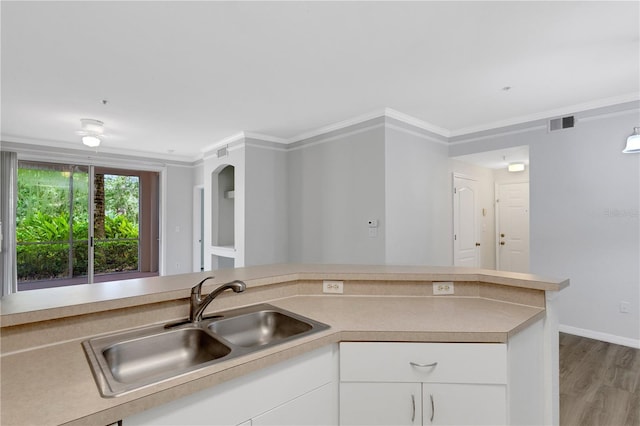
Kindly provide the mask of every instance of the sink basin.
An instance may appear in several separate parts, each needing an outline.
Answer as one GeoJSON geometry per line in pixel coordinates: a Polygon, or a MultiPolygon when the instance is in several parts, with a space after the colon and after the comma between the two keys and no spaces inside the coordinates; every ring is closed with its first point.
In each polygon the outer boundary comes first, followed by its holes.
{"type": "Polygon", "coordinates": [[[209,329],[215,334],[235,345],[246,347],[262,346],[275,343],[291,337],[296,336],[311,330],[314,327],[309,323],[278,311],[265,309],[255,312],[248,313],[225,319],[215,321],[209,325],[209,329]]]}
{"type": "Polygon", "coordinates": [[[186,328],[147,336],[114,344],[104,349],[102,353],[110,371],[116,381],[123,383],[134,383],[148,378],[168,375],[172,376],[176,373],[223,357],[230,353],[231,349],[223,344],[201,329],[193,328],[186,328]]]}
{"type": "Polygon", "coordinates": [[[148,327],[91,339],[82,343],[94,376],[102,395],[106,397],[117,396],[198,370],[219,362],[228,360],[315,333],[330,328],[327,325],[268,304],[260,304],[223,312],[197,323],[184,322],[148,327]]]}
{"type": "Polygon", "coordinates": [[[117,396],[205,367],[229,356],[232,349],[203,329],[189,323],[185,326],[168,330],[162,325],[144,328],[83,341],[83,346],[101,394],[106,397],[117,396]]]}

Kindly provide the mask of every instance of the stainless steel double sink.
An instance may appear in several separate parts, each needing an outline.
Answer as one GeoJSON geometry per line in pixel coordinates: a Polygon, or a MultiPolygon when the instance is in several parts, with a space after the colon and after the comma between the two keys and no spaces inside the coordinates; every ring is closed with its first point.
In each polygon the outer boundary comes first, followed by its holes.
{"type": "Polygon", "coordinates": [[[328,325],[268,304],[261,304],[223,312],[195,323],[187,322],[153,326],[94,338],[82,343],[101,394],[106,397],[114,397],[204,368],[218,362],[225,361],[328,329],[328,325]]]}

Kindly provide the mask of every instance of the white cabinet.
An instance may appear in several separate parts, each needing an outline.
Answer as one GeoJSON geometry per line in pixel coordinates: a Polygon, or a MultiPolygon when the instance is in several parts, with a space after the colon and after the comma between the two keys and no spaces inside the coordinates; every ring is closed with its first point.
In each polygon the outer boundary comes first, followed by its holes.
{"type": "Polygon", "coordinates": [[[345,382],[340,384],[340,425],[486,425],[498,425],[506,423],[506,404],[505,385],[404,383],[389,383],[367,382],[355,383],[345,382]]]}
{"type": "Polygon", "coordinates": [[[413,343],[345,342],[340,344],[340,425],[421,425],[539,425],[545,423],[545,401],[550,400],[545,393],[544,380],[545,362],[542,350],[544,346],[543,321],[537,321],[511,335],[505,344],[457,343],[413,343]]]}
{"type": "Polygon", "coordinates": [[[422,384],[423,413],[423,425],[503,425],[507,423],[506,386],[502,385],[455,384],[422,384]]]}
{"type": "Polygon", "coordinates": [[[368,343],[342,343],[340,347],[340,425],[499,425],[508,423],[507,390],[507,344],[414,343],[368,343]]]}
{"type": "Polygon", "coordinates": [[[340,425],[420,425],[422,417],[422,392],[420,383],[348,383],[340,383],[340,425]]]}
{"type": "Polygon", "coordinates": [[[252,419],[251,426],[313,426],[338,425],[338,413],[336,389],[336,383],[329,383],[319,388],[311,391],[252,419]]]}
{"type": "Polygon", "coordinates": [[[510,336],[507,344],[453,343],[407,343],[347,342],[322,348],[138,414],[124,420],[124,425],[239,425],[243,426],[290,425],[337,425],[339,420],[341,425],[525,425],[544,424],[545,399],[542,320],[510,336]]]}
{"type": "Polygon", "coordinates": [[[124,426],[141,425],[157,426],[166,425],[223,425],[312,424],[316,417],[326,419],[320,424],[327,425],[337,425],[338,397],[337,369],[338,349],[337,345],[330,345],[238,378],[137,414],[123,420],[124,426]],[[332,418],[325,410],[334,414],[332,418]]]}

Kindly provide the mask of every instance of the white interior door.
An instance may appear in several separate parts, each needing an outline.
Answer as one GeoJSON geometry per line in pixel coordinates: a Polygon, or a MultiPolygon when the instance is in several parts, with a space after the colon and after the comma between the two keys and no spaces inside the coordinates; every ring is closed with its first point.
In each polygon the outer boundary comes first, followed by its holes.
{"type": "Polygon", "coordinates": [[[518,183],[510,183],[496,184],[497,226],[497,269],[515,272],[529,272],[529,182],[522,182],[518,183]]]}
{"type": "Polygon", "coordinates": [[[480,264],[479,221],[478,200],[478,182],[472,179],[456,175],[454,175],[453,213],[454,217],[454,266],[459,266],[478,267],[480,264]]]}

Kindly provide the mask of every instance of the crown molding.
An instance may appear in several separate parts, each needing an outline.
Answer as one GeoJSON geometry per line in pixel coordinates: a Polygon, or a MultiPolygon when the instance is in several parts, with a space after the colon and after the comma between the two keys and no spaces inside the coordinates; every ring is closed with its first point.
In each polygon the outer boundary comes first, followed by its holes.
{"type": "MultiPolygon", "coordinates": [[[[202,150],[205,154],[210,151],[241,139],[247,138],[286,145],[290,145],[357,125],[377,118],[386,117],[391,118],[422,130],[430,132],[446,138],[449,137],[449,131],[445,129],[390,108],[383,108],[385,109],[374,110],[367,113],[301,133],[287,139],[262,134],[246,132],[240,132],[218,141],[208,146],[202,150]]],[[[398,128],[399,130],[408,131],[407,129],[402,129],[398,128]]],[[[334,136],[327,139],[334,139],[334,136]]],[[[297,150],[301,146],[296,146],[297,150]]]]}
{"type": "Polygon", "coordinates": [[[313,138],[319,136],[353,126],[377,118],[385,116],[385,110],[375,110],[370,112],[335,123],[331,124],[306,132],[304,132],[288,139],[287,144],[290,144],[313,138]]]}
{"type": "Polygon", "coordinates": [[[90,159],[98,161],[111,161],[116,158],[128,161],[135,161],[143,164],[148,163],[157,164],[161,161],[163,165],[168,164],[185,166],[194,164],[199,160],[199,156],[188,156],[169,153],[164,154],[162,153],[142,151],[127,149],[126,150],[109,147],[102,145],[97,148],[91,148],[68,142],[52,140],[45,140],[33,138],[26,138],[12,135],[2,134],[0,138],[2,145],[10,144],[12,150],[21,153],[27,153],[32,156],[42,156],[45,160],[48,154],[53,153],[58,154],[63,153],[67,157],[81,158],[90,159]]]}
{"type": "Polygon", "coordinates": [[[216,150],[222,147],[244,139],[245,137],[245,132],[241,131],[218,141],[201,149],[203,157],[207,157],[211,152],[216,150]]]}
{"type": "Polygon", "coordinates": [[[444,141],[425,134],[421,132],[416,131],[400,126],[391,123],[387,123],[386,128],[409,134],[416,137],[427,140],[431,142],[446,146],[450,145],[449,141],[444,141]]]}
{"type": "Polygon", "coordinates": [[[448,138],[451,136],[451,130],[446,129],[411,116],[390,108],[385,108],[384,112],[386,117],[392,118],[410,125],[429,132],[448,138]]]}
{"type": "Polygon", "coordinates": [[[554,109],[494,122],[459,129],[451,131],[449,137],[453,137],[469,135],[475,133],[536,121],[574,113],[626,103],[640,100],[640,92],[635,92],[613,97],[605,98],[593,101],[570,105],[554,109]]]}
{"type": "MultiPolygon", "coordinates": [[[[100,153],[134,159],[147,159],[160,160],[178,165],[192,165],[207,158],[219,148],[239,142],[244,143],[246,139],[254,139],[250,146],[261,146],[260,141],[282,146],[270,146],[271,149],[282,150],[298,149],[307,145],[303,143],[292,147],[290,145],[352,127],[377,118],[390,118],[419,130],[428,132],[446,139],[442,141],[419,132],[390,124],[391,128],[420,136],[425,139],[448,145],[467,143],[506,133],[518,133],[539,129],[538,121],[564,115],[640,101],[640,91],[617,96],[566,106],[560,108],[489,123],[452,130],[444,128],[390,108],[379,109],[344,120],[301,133],[290,138],[284,138],[257,133],[240,131],[206,146],[200,150],[201,154],[193,156],[131,150],[127,149],[124,155],[123,150],[102,146],[97,151],[67,142],[26,138],[13,135],[1,134],[2,141],[42,147],[43,153],[52,148],[77,151],[79,156],[97,158],[100,153]],[[523,127],[517,130],[504,128],[519,125],[523,127]],[[491,132],[483,135],[477,135],[483,132],[491,132]]],[[[613,113],[597,113],[584,119],[589,120],[596,119],[602,115],[607,116],[613,113]]],[[[332,140],[341,135],[333,135],[322,139],[322,141],[332,140]]],[[[346,134],[352,134],[354,130],[347,130],[346,134]]],[[[36,148],[29,148],[31,152],[35,152],[36,148]]],[[[310,141],[311,145],[320,141],[310,141]]]]}
{"type": "Polygon", "coordinates": [[[287,144],[290,142],[286,139],[257,133],[248,132],[244,132],[244,137],[247,138],[258,140],[275,143],[278,144],[287,144]]]}

